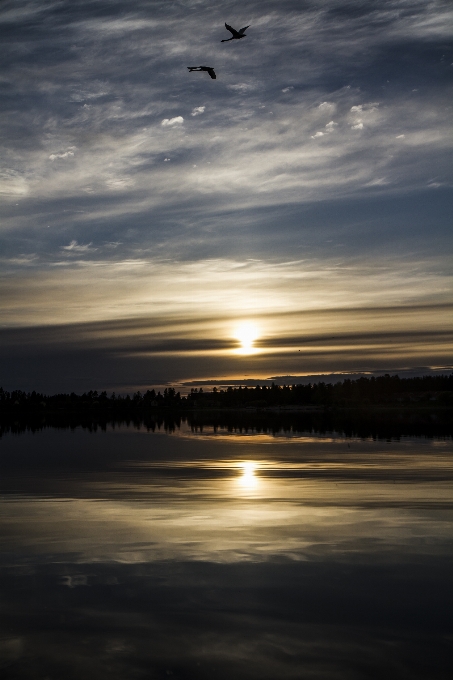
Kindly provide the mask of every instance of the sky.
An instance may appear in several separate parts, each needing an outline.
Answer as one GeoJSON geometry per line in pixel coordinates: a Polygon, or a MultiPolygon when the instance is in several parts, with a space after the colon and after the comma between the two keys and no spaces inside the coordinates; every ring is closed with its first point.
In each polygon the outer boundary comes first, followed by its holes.
{"type": "Polygon", "coordinates": [[[0,6],[0,384],[6,389],[82,392],[89,389],[127,391],[169,384],[181,387],[247,380],[338,374],[447,371],[452,365],[451,267],[453,10],[444,0],[315,0],[214,1],[206,0],[4,0],[0,6]],[[225,21],[237,29],[249,25],[244,39],[221,43],[230,36],[225,21]],[[186,69],[200,64],[215,67],[217,79],[186,69]]]}

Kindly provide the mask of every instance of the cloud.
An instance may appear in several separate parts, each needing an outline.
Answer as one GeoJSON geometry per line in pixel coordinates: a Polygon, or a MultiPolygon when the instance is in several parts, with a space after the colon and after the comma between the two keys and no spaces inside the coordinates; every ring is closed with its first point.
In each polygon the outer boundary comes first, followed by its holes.
{"type": "Polygon", "coordinates": [[[191,116],[196,116],[204,113],[206,107],[204,106],[199,106],[192,109],[191,116]]]}
{"type": "Polygon", "coordinates": [[[240,93],[244,93],[255,89],[255,85],[251,83],[240,83],[236,84],[233,84],[228,86],[230,90],[235,91],[240,93]]]}
{"type": "MultiPolygon", "coordinates": [[[[326,309],[377,307],[384,298],[387,305],[446,302],[451,279],[446,258],[442,267],[427,266],[424,262],[407,261],[404,256],[370,264],[365,259],[354,264],[333,255],[327,260],[314,258],[292,260],[228,258],[209,258],[190,261],[168,257],[169,249],[165,249],[161,255],[142,252],[124,259],[119,248],[105,252],[89,243],[81,244],[74,239],[45,262],[43,255],[33,268],[29,263],[24,271],[8,270],[7,263],[2,263],[4,278],[2,284],[3,322],[8,318],[12,324],[53,323],[69,321],[85,322],[148,313],[157,318],[161,316],[186,317],[188,307],[199,315],[215,319],[221,327],[225,318],[297,313],[312,310],[315,315],[326,309]],[[67,260],[67,255],[90,255],[89,259],[67,260]],[[60,266],[65,268],[64,278],[59,271],[60,266]]],[[[280,332],[285,331],[280,321],[280,332]]]]}
{"type": "Polygon", "coordinates": [[[106,180],[106,184],[109,189],[119,191],[123,191],[128,188],[133,186],[134,182],[133,178],[129,177],[115,177],[106,180]]]}
{"type": "MultiPolygon", "coordinates": [[[[394,184],[412,186],[418,172],[405,154],[419,155],[414,147],[422,145],[414,138],[402,157],[389,160],[387,135],[400,117],[412,118],[410,127],[427,141],[429,132],[447,138],[449,125],[445,118],[437,115],[427,100],[417,102],[418,110],[397,90],[379,118],[373,104],[356,103],[360,93],[352,87],[331,88],[331,67],[319,66],[316,45],[325,28],[309,9],[302,18],[289,13],[291,2],[272,6],[282,30],[290,25],[283,54],[277,44],[264,56],[249,45],[249,58],[237,83],[235,58],[231,51],[225,55],[225,89],[210,91],[209,130],[192,130],[180,112],[181,96],[185,97],[191,114],[200,110],[199,98],[207,83],[189,81],[179,62],[193,42],[189,28],[196,19],[171,17],[172,42],[160,30],[170,21],[161,7],[154,16],[112,15],[104,22],[86,9],[74,19],[68,15],[68,26],[74,34],[72,60],[76,59],[79,69],[74,77],[73,61],[59,63],[59,71],[49,71],[46,63],[28,62],[27,76],[37,89],[46,87],[54,102],[64,102],[64,108],[52,107],[52,116],[38,109],[42,126],[33,125],[25,109],[19,114],[20,126],[32,132],[26,156],[12,153],[11,168],[34,200],[43,195],[59,201],[63,196],[77,200],[89,193],[108,201],[113,189],[124,194],[124,204],[114,206],[117,213],[128,214],[132,201],[146,210],[157,204],[168,205],[169,194],[188,201],[195,195],[217,197],[220,203],[237,190],[239,205],[247,194],[247,206],[291,201],[323,200],[325,196],[361,191],[374,158],[387,159],[394,184]],[[312,64],[318,74],[316,84],[308,81],[305,88],[279,87],[284,73],[279,70],[293,54],[300,53],[300,36],[309,38],[309,47],[294,67],[295,82],[304,82],[306,71],[312,64]],[[331,122],[344,132],[373,127],[376,135],[361,141],[361,135],[331,135],[322,156],[311,157],[310,139],[333,130],[331,122]],[[172,178],[160,178],[158,168],[163,156],[179,163],[172,178]],[[274,88],[295,88],[291,98],[275,102],[274,88]],[[181,95],[173,97],[160,73],[169,72],[181,95]],[[47,148],[56,168],[50,175],[39,149],[47,148]],[[157,129],[179,128],[184,135],[159,135],[157,129]],[[79,101],[69,101],[74,93],[91,101],[89,110],[79,101]],[[103,69],[92,65],[96,49],[102,56],[103,69]],[[69,156],[74,138],[78,140],[78,152],[69,156]],[[120,75],[130,69],[137,75],[131,80],[120,75]],[[187,175],[187,168],[197,164],[199,172],[187,175]],[[233,152],[230,139],[238,140],[233,152]],[[64,165],[55,161],[72,159],[64,165]],[[181,52],[174,53],[173,41],[181,52]],[[272,107],[274,122],[267,112],[272,107]]],[[[386,33],[375,29],[379,19],[386,27],[402,21],[386,7],[385,12],[335,13],[330,0],[321,13],[331,30],[331,52],[342,55],[345,34],[353,53],[372,35],[374,40],[387,41],[386,33]]],[[[262,15],[263,27],[272,21],[271,14],[262,15]]],[[[23,86],[23,75],[15,81],[18,92],[23,86]]],[[[418,8],[412,10],[420,17],[429,17],[418,8]]],[[[48,34],[45,40],[52,45],[56,37],[48,34]]],[[[373,79],[379,68],[378,63],[372,65],[373,79]]],[[[377,97],[369,95],[368,101],[375,102],[377,97]]],[[[106,202],[105,215],[112,209],[106,202]]],[[[4,139],[12,139],[5,129],[4,139]]],[[[374,51],[369,58],[378,59],[374,51]]]]}
{"type": "Polygon", "coordinates": [[[165,127],[175,126],[176,125],[180,125],[184,123],[184,119],[181,115],[170,119],[166,119],[162,120],[161,125],[165,127]]]}
{"type": "Polygon", "coordinates": [[[83,245],[82,244],[78,244],[76,240],[72,240],[69,245],[60,247],[61,249],[69,253],[86,253],[91,250],[96,250],[95,248],[91,248],[92,244],[91,242],[87,244],[83,245]]]}
{"type": "Polygon", "coordinates": [[[10,168],[0,169],[0,194],[10,195],[15,197],[24,196],[29,192],[29,186],[25,174],[18,170],[10,168]]]}
{"type": "Polygon", "coordinates": [[[370,125],[376,124],[378,121],[378,117],[376,113],[378,111],[379,103],[368,103],[370,104],[356,105],[351,107],[349,116],[351,123],[352,121],[351,129],[356,130],[364,130],[365,124],[370,125]]]}
{"type": "Polygon", "coordinates": [[[336,111],[337,105],[334,103],[325,101],[318,105],[318,110],[324,113],[332,114],[336,111]]]}
{"type": "Polygon", "coordinates": [[[365,184],[367,185],[365,186],[384,186],[390,183],[389,182],[386,177],[384,177],[382,178],[378,178],[371,180],[365,184]]]}
{"type": "Polygon", "coordinates": [[[310,137],[313,139],[324,136],[326,134],[327,134],[331,133],[335,131],[336,127],[338,127],[338,123],[334,122],[335,121],[331,121],[325,125],[325,131],[319,131],[317,132],[313,135],[310,137]]]}
{"type": "MultiPolygon", "coordinates": [[[[292,367],[297,367],[298,374],[313,374],[313,366],[320,373],[393,371],[414,366],[450,366],[449,335],[442,322],[452,306],[396,306],[380,307],[315,309],[291,313],[264,310],[254,317],[264,333],[257,344],[258,352],[252,359],[238,357],[235,352],[237,344],[233,336],[238,317],[233,314],[221,317],[199,316],[182,312],[135,317],[126,309],[123,317],[101,321],[95,318],[89,323],[74,323],[68,310],[54,325],[37,324],[0,330],[1,349],[0,366],[4,389],[36,389],[50,392],[93,389],[133,389],[154,383],[201,380],[211,382],[221,378],[224,383],[246,374],[261,379],[274,375],[289,376],[292,367]]],[[[97,291],[96,283],[91,283],[93,299],[97,291]]],[[[76,309],[76,300],[70,295],[72,310],[76,309]]],[[[79,302],[79,308],[87,301],[84,295],[79,302]]],[[[54,297],[64,294],[56,288],[54,297]]]]}
{"type": "Polygon", "coordinates": [[[63,152],[53,153],[49,156],[49,160],[53,161],[57,159],[64,159],[75,156],[74,155],[74,151],[76,147],[69,147],[68,151],[63,152]]]}

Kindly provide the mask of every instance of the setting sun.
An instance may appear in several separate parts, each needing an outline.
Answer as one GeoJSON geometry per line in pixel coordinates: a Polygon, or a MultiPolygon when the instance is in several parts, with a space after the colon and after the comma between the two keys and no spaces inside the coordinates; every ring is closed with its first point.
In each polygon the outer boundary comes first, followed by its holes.
{"type": "Polygon", "coordinates": [[[256,325],[250,322],[245,322],[236,328],[235,337],[241,344],[237,351],[242,354],[249,354],[253,353],[257,351],[254,345],[255,340],[259,337],[259,331],[256,325]]]}

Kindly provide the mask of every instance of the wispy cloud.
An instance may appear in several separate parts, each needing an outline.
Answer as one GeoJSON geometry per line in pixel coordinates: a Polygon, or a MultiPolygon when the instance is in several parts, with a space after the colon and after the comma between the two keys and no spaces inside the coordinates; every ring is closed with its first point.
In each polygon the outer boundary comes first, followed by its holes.
{"type": "Polygon", "coordinates": [[[52,162],[53,161],[57,159],[66,159],[74,156],[74,151],[76,147],[70,147],[70,148],[63,152],[59,152],[50,154],[49,158],[52,162]]]}
{"type": "Polygon", "coordinates": [[[338,258],[324,261],[314,259],[286,261],[212,259],[201,261],[180,261],[149,257],[112,260],[93,255],[98,249],[90,243],[81,245],[74,240],[60,249],[65,257],[48,261],[46,268],[40,260],[33,271],[7,271],[3,281],[4,321],[8,318],[14,323],[53,323],[66,319],[81,322],[147,313],[155,315],[185,315],[189,306],[221,322],[222,317],[235,318],[307,311],[320,313],[322,309],[380,307],[384,298],[386,305],[404,304],[409,305],[448,301],[451,278],[433,263],[430,269],[421,261],[376,263],[372,265],[363,260],[355,263],[339,262],[338,258]],[[60,267],[65,267],[64,279],[60,281],[60,267]],[[76,262],[67,259],[66,255],[76,256],[76,262]],[[53,295],[58,288],[60,296],[53,295]]]}
{"type": "Polygon", "coordinates": [[[92,243],[87,244],[83,245],[82,244],[78,244],[76,240],[72,240],[68,246],[62,246],[62,250],[66,251],[68,253],[75,253],[79,254],[82,253],[86,253],[91,250],[97,250],[94,248],[92,248],[92,243]]]}

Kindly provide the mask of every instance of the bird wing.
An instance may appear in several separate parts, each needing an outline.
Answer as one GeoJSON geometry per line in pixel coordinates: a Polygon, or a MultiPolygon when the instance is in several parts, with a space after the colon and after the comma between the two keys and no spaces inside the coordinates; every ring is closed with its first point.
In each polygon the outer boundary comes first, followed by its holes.
{"type": "Polygon", "coordinates": [[[238,32],[239,34],[243,34],[246,29],[250,27],[248,26],[241,28],[238,32]]]}
{"type": "Polygon", "coordinates": [[[214,69],[215,68],[207,68],[207,70],[209,74],[212,79],[216,79],[216,75],[214,69]]]}
{"type": "Polygon", "coordinates": [[[225,22],[225,27],[231,32],[233,36],[238,34],[238,32],[233,28],[227,24],[225,22]]]}

